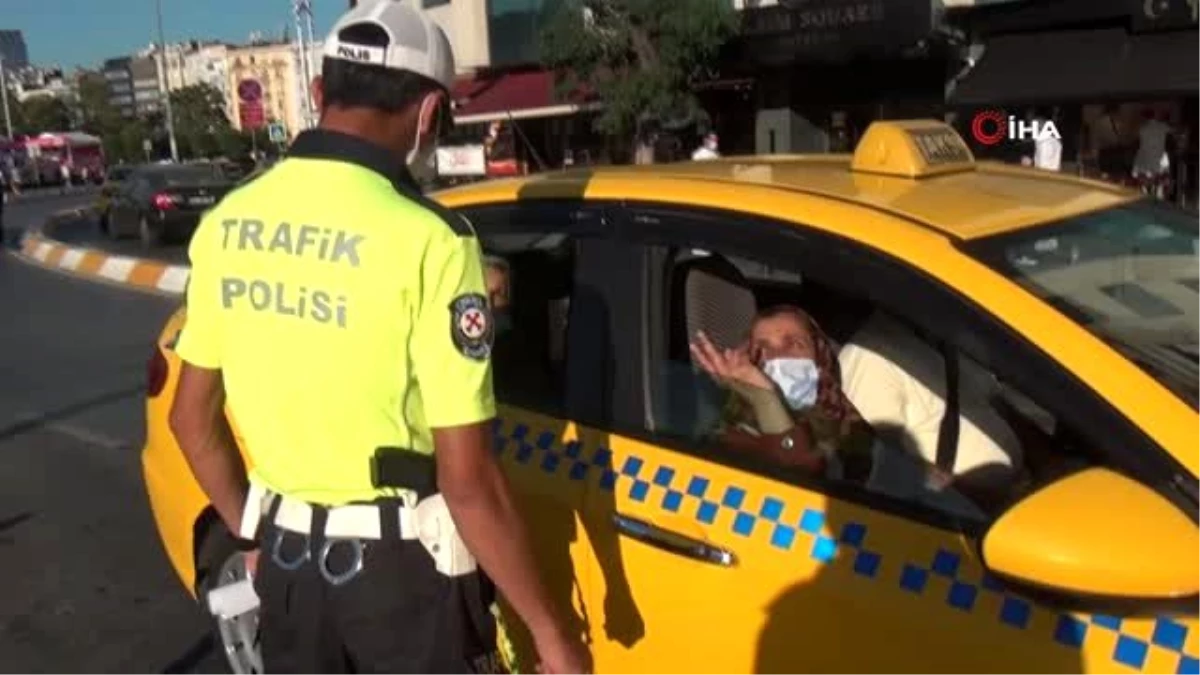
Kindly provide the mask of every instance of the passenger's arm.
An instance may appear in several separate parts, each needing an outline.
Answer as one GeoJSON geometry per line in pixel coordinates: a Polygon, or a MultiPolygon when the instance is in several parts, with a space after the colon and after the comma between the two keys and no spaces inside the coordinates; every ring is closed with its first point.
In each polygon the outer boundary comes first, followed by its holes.
{"type": "Polygon", "coordinates": [[[753,434],[731,425],[721,435],[721,443],[731,450],[751,453],[785,466],[797,466],[814,473],[823,472],[827,461],[816,449],[812,429],[803,417],[797,419],[782,401],[778,393],[773,390],[746,387],[740,393],[752,410],[758,434],[753,434]]]}
{"type": "Polygon", "coordinates": [[[541,581],[522,521],[493,452],[492,423],[495,413],[490,357],[492,331],[478,241],[473,236],[458,236],[431,243],[422,272],[423,297],[415,330],[413,360],[428,422],[433,429],[438,485],[465,545],[527,625],[542,653],[570,640],[564,623],[541,581]]]}
{"type": "Polygon", "coordinates": [[[221,369],[221,316],[219,280],[216,257],[218,225],[212,218],[205,218],[197,229],[189,247],[191,269],[186,298],[187,319],[176,346],[176,351],[183,363],[168,423],[196,479],[231,533],[239,533],[248,486],[245,466],[224,413],[226,397],[221,369]]]}

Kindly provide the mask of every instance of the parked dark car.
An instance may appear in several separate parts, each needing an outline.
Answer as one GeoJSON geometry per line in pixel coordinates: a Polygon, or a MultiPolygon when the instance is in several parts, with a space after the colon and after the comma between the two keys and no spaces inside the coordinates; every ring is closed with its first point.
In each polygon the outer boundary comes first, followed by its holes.
{"type": "Polygon", "coordinates": [[[185,165],[162,164],[137,167],[112,198],[106,218],[102,219],[101,226],[109,236],[115,239],[136,235],[147,248],[167,243],[186,243],[198,225],[201,216],[232,188],[233,183],[220,166],[213,164],[193,164],[185,165]]]}

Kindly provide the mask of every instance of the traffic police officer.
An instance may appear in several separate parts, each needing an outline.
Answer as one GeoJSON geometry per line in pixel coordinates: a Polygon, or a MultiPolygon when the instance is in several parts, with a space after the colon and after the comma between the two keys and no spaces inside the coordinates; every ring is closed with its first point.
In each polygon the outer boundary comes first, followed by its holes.
{"type": "Polygon", "coordinates": [[[183,363],[170,424],[201,487],[231,532],[240,533],[260,601],[260,640],[267,672],[476,672],[498,669],[490,577],[531,630],[544,672],[583,672],[589,668],[587,652],[549,599],[539,579],[521,522],[492,452],[491,316],[483,276],[480,246],[469,223],[421,196],[414,174],[430,171],[439,128],[449,123],[448,91],[454,76],[453,57],[445,34],[407,0],[362,1],[339,20],[325,43],[322,76],[312,85],[321,125],[297,137],[286,160],[228,196],[202,220],[189,248],[192,270],[187,296],[187,323],[176,346],[183,363]],[[225,414],[226,406],[239,427],[252,468],[249,479],[225,414]]]}

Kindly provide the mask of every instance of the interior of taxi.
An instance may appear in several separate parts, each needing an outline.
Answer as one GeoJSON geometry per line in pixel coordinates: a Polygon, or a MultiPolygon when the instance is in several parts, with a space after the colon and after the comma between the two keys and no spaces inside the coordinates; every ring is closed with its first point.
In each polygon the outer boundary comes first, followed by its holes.
{"type": "Polygon", "coordinates": [[[565,362],[566,319],[573,279],[574,247],[572,240],[563,234],[512,234],[487,237],[484,242],[485,279],[495,321],[495,336],[493,356],[494,381],[499,399],[516,406],[528,406],[552,414],[562,405],[565,362]]]}
{"type": "MultiPolygon", "coordinates": [[[[810,316],[838,353],[841,385],[880,441],[872,450],[875,471],[853,479],[870,489],[956,518],[983,521],[1027,489],[1085,461],[1080,446],[1047,410],[999,381],[994,374],[956,353],[957,386],[949,386],[947,365],[935,339],[912,324],[877,307],[869,301],[789,270],[704,250],[677,250],[671,261],[667,360],[661,372],[663,396],[656,397],[658,430],[697,443],[722,443],[718,430],[730,394],[698,365],[688,345],[701,330],[722,347],[735,348],[744,345],[756,316],[777,307],[798,307],[810,316]],[[958,438],[957,454],[980,455],[972,462],[939,457],[930,451],[947,432],[958,438]],[[899,406],[890,412],[871,400],[870,389],[888,387],[887,379],[903,400],[888,399],[883,406],[899,406]],[[874,361],[870,368],[854,364],[853,352],[868,352],[874,361]],[[992,448],[995,462],[980,454],[979,446],[992,448]],[[957,417],[956,429],[948,432],[947,417],[957,417]],[[933,437],[914,442],[913,435],[933,437]],[[1003,449],[1007,459],[995,453],[1003,449]]],[[[852,478],[832,472],[823,478],[845,482],[852,478]]]]}
{"type": "MultiPolygon", "coordinates": [[[[698,364],[690,345],[701,330],[724,349],[744,346],[757,317],[767,308],[800,307],[828,337],[839,365],[842,390],[874,434],[869,472],[851,475],[836,461],[821,476],[801,475],[787,467],[779,475],[874,494],[961,522],[985,523],[1019,496],[1065,472],[1104,460],[1046,407],[1005,382],[1004,375],[956,351],[948,358],[943,344],[934,335],[863,298],[800,272],[713,250],[673,248],[667,260],[664,355],[650,366],[653,373],[649,433],[735,465],[748,466],[720,433],[732,394],[698,364]],[[895,395],[881,404],[875,390],[889,390],[895,395]],[[870,368],[853,364],[869,356],[870,368]]],[[[493,362],[497,395],[505,403],[554,415],[563,407],[567,319],[575,262],[575,241],[562,233],[484,235],[487,286],[497,316],[493,362]]]]}

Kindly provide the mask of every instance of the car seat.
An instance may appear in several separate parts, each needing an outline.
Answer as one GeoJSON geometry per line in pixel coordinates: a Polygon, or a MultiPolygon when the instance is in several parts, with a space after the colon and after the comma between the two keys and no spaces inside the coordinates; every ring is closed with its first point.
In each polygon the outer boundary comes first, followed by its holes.
{"type": "Polygon", "coordinates": [[[669,320],[668,360],[661,374],[665,396],[656,398],[655,416],[661,430],[693,439],[705,436],[716,428],[727,393],[694,363],[689,350],[690,340],[702,330],[718,348],[734,347],[746,339],[757,310],[757,302],[748,282],[739,270],[724,257],[705,253],[687,253],[673,264],[667,309],[669,320]]]}

